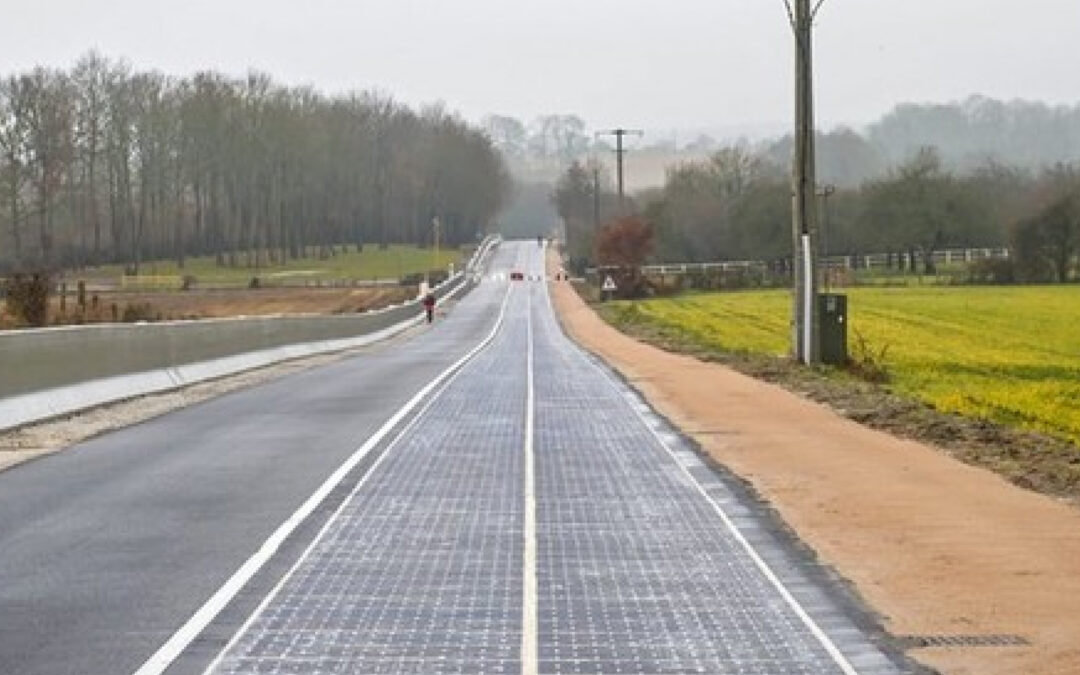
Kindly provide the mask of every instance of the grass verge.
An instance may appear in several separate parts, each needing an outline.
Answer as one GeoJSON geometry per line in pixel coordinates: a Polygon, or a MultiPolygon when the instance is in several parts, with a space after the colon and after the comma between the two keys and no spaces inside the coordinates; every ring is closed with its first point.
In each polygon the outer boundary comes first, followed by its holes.
{"type": "MultiPolygon", "coordinates": [[[[777,321],[777,307],[786,307],[786,293],[763,298],[752,293],[740,299],[728,294],[723,301],[743,304],[741,311],[749,317],[733,331],[731,316],[726,317],[725,339],[716,339],[716,326],[705,320],[690,322],[674,320],[652,303],[670,303],[675,301],[665,300],[594,305],[601,317],[623,332],[665,350],[688,354],[704,361],[719,362],[745,374],[773,383],[829,406],[850,419],[893,434],[936,445],[961,461],[993,470],[1015,484],[1048,495],[1065,498],[1080,504],[1080,446],[1068,438],[1042,431],[1021,428],[1005,420],[992,420],[973,412],[961,413],[944,409],[892,384],[869,383],[839,368],[801,366],[784,355],[786,318],[777,321]],[[763,313],[749,308],[756,303],[771,308],[763,313]]],[[[677,299],[692,303],[708,302],[714,295],[677,299]]],[[[895,360],[885,368],[895,367],[895,360]]]]}

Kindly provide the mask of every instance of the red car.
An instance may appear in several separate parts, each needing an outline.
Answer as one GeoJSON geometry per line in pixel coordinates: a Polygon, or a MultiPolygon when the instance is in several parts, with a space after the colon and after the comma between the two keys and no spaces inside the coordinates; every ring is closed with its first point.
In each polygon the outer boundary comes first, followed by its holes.
{"type": "Polygon", "coordinates": [[[520,271],[511,271],[510,276],[510,280],[524,280],[524,274],[520,271]]]}

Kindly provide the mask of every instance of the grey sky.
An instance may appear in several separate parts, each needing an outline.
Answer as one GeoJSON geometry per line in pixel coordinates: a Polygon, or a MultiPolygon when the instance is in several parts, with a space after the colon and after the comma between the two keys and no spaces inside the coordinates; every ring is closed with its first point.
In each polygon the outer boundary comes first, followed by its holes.
{"type": "MultiPolygon", "coordinates": [[[[37,64],[68,66],[90,47],[139,67],[181,75],[208,68],[242,75],[250,66],[267,72],[284,84],[312,84],[324,91],[376,88],[410,105],[440,100],[473,121],[492,111],[529,120],[541,113],[578,113],[593,127],[628,125],[646,128],[654,138],[673,129],[778,127],[790,121],[792,104],[791,38],[781,0],[110,0],[98,3],[85,0],[0,0],[0,72],[5,75],[37,64]]],[[[821,126],[870,122],[900,101],[948,101],[979,93],[1001,98],[1033,98],[1055,103],[1076,103],[1080,53],[1072,35],[1080,25],[1080,3],[1072,0],[826,0],[817,29],[817,99],[821,126]]]]}

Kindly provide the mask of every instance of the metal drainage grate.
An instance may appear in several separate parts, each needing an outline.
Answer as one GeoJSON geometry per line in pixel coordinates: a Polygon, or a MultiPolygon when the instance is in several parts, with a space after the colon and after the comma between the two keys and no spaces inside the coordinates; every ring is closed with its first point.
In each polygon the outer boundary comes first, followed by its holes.
{"type": "Polygon", "coordinates": [[[899,640],[908,648],[944,647],[997,647],[1030,645],[1029,641],[1021,635],[997,634],[989,635],[914,635],[900,636],[899,640]]]}

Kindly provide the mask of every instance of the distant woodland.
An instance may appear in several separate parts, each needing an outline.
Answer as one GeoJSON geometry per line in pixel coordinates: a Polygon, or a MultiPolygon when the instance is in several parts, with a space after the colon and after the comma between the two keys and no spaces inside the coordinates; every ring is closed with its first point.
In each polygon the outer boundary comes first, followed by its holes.
{"type": "MultiPolygon", "coordinates": [[[[934,251],[955,247],[1010,247],[1010,262],[986,273],[995,281],[1068,281],[1077,277],[1080,246],[1080,106],[1054,108],[1038,103],[995,101],[978,97],[952,105],[901,105],[861,134],[845,128],[818,135],[819,218],[822,224],[823,253],[830,255],[903,252],[932,268],[934,251]]],[[[706,156],[669,167],[663,186],[633,194],[631,210],[643,215],[654,231],[653,259],[657,261],[779,260],[790,256],[790,138],[757,144],[744,143],[718,144],[706,138],[696,142],[709,148],[706,156]]],[[[610,203],[610,181],[598,183],[590,159],[576,159],[569,164],[553,187],[553,200],[565,228],[571,255],[579,267],[592,263],[597,224],[610,220],[611,210],[596,205],[610,203]]]]}
{"type": "MultiPolygon", "coordinates": [[[[820,136],[818,170],[822,181],[850,187],[881,176],[913,157],[925,148],[933,147],[947,169],[962,174],[976,172],[990,164],[1005,165],[1029,172],[1080,160],[1080,106],[1050,106],[1044,103],[1018,100],[1006,102],[973,95],[962,102],[946,104],[901,104],[861,133],[844,128],[820,136]]],[[[791,152],[790,138],[767,144],[766,153],[774,161],[785,163],[791,152]]]]}
{"type": "MultiPolygon", "coordinates": [[[[333,254],[337,247],[397,243],[430,244],[437,218],[443,241],[454,246],[495,228],[510,236],[533,236],[564,228],[574,261],[586,265],[594,255],[595,228],[621,214],[611,171],[612,139],[592,133],[578,115],[551,114],[526,122],[493,114],[477,129],[437,105],[414,110],[373,92],[328,96],[306,87],[283,87],[261,72],[239,78],[208,71],[178,79],[89,53],[69,70],[38,68],[0,78],[0,272],[73,268],[102,263],[121,263],[134,273],[146,260],[211,255],[230,267],[333,254]]],[[[1074,279],[1080,240],[1080,107],[974,97],[952,104],[902,104],[863,131],[838,129],[818,134],[818,173],[824,253],[832,255],[866,252],[917,252],[924,261],[940,248],[1009,246],[1016,265],[1002,274],[1021,281],[1074,279]]],[[[702,135],[680,146],[646,136],[630,155],[673,158],[657,186],[628,195],[625,209],[643,215],[654,232],[653,259],[672,261],[782,259],[790,254],[789,140],[721,142],[702,135]]]]}
{"type": "Polygon", "coordinates": [[[435,105],[416,112],[384,96],[366,93],[329,97],[312,89],[280,87],[267,75],[255,72],[239,79],[210,71],[179,79],[153,71],[136,71],[130,65],[89,53],[68,71],[40,68],[0,78],[0,270],[53,269],[111,262],[123,263],[133,272],[148,259],[214,255],[223,266],[314,255],[329,256],[338,245],[430,244],[436,217],[440,223],[442,241],[452,245],[472,241],[491,226],[511,195],[511,182],[503,157],[486,134],[435,105]]]}
{"type": "MultiPolygon", "coordinates": [[[[942,104],[902,104],[861,131],[842,127],[819,134],[818,173],[823,182],[850,187],[881,176],[928,147],[934,147],[948,170],[966,174],[992,162],[1034,172],[1057,164],[1068,164],[1080,160],[1080,106],[1050,106],[1044,103],[1019,100],[1005,102],[974,95],[961,102],[942,104]]],[[[527,122],[508,116],[492,115],[484,120],[485,131],[517,175],[527,182],[555,178],[546,169],[559,165],[563,171],[574,159],[584,162],[592,156],[603,157],[614,150],[610,136],[595,136],[581,117],[571,114],[548,114],[527,122]]],[[[634,155],[666,154],[673,158],[705,157],[726,146],[745,146],[779,164],[787,164],[791,153],[790,137],[761,141],[718,140],[702,133],[678,143],[668,136],[658,137],[648,129],[642,139],[634,144],[634,155]]]]}

